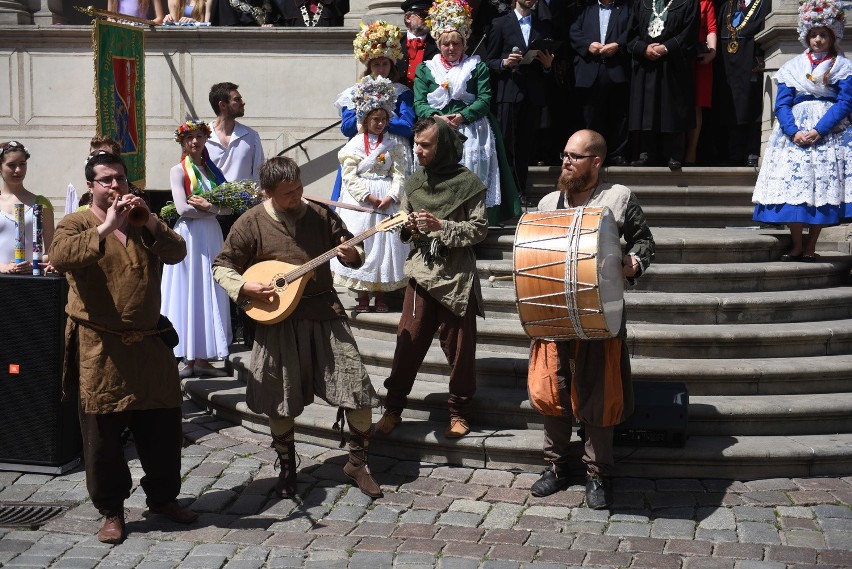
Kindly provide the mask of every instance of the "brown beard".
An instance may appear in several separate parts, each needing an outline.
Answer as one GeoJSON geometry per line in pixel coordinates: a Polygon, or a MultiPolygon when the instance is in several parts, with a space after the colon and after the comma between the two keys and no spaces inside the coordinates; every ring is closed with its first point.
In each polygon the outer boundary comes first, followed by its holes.
{"type": "Polygon", "coordinates": [[[591,178],[591,175],[572,174],[566,171],[563,171],[558,180],[557,187],[560,191],[568,195],[583,193],[586,189],[591,178]]]}

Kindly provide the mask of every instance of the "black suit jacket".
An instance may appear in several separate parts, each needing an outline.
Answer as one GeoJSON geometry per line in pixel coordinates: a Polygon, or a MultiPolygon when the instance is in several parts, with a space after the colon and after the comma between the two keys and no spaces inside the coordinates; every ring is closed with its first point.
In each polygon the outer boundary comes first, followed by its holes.
{"type": "Polygon", "coordinates": [[[630,77],[630,57],[626,50],[630,16],[629,3],[625,0],[613,0],[605,43],[618,43],[619,51],[615,56],[604,58],[590,54],[588,49],[591,42],[600,42],[600,30],[599,7],[596,1],[583,9],[572,25],[570,31],[570,41],[575,52],[574,65],[575,86],[582,88],[588,88],[594,86],[600,67],[604,67],[611,81],[615,83],[626,83],[630,77]]]}
{"type": "MultiPolygon", "coordinates": [[[[502,61],[512,53],[513,47],[518,47],[523,54],[527,48],[516,12],[513,10],[494,20],[488,39],[487,64],[497,82],[495,101],[499,103],[521,102],[526,99],[536,105],[543,106],[547,104],[548,91],[553,85],[553,72],[545,72],[541,63],[536,61],[510,69],[502,69],[502,61]]],[[[530,44],[537,39],[555,39],[550,22],[540,20],[533,12],[529,40],[530,44]]]]}
{"type": "MultiPolygon", "coordinates": [[[[401,49],[403,56],[397,63],[397,69],[400,75],[400,82],[407,85],[406,77],[409,65],[407,42],[407,33],[403,32],[401,40],[401,49]]],[[[423,61],[430,61],[435,55],[440,52],[435,40],[428,33],[424,40],[424,56],[423,61]]]]}

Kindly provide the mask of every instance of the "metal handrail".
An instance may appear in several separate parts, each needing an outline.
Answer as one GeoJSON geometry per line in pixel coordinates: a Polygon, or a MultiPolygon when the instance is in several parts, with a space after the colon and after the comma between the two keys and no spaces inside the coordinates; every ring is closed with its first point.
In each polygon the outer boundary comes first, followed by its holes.
{"type": "Polygon", "coordinates": [[[340,125],[343,120],[339,120],[334,123],[314,133],[290,146],[279,152],[276,156],[282,156],[287,152],[297,147],[301,149],[307,157],[307,150],[301,145],[304,143],[311,140],[328,131],[340,125]]]}

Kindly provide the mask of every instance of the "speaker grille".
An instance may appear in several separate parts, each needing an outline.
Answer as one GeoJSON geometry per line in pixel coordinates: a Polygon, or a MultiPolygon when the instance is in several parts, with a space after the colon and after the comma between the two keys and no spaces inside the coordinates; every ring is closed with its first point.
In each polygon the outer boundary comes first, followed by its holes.
{"type": "Polygon", "coordinates": [[[64,331],[67,284],[64,278],[2,275],[0,279],[0,304],[3,308],[0,320],[0,461],[48,465],[61,465],[75,458],[81,449],[79,426],[76,411],[76,401],[61,403],[61,381],[64,352],[64,331]]]}

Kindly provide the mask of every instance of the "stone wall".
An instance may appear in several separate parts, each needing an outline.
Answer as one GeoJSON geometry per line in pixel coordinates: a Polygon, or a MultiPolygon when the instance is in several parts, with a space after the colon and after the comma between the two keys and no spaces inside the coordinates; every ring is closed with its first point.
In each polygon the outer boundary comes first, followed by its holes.
{"type": "MultiPolygon", "coordinates": [[[[246,114],[242,122],[260,131],[266,156],[272,156],[301,139],[335,122],[339,117],[333,103],[338,93],[353,84],[361,68],[352,56],[353,28],[303,30],[299,29],[159,28],[145,31],[146,68],[147,188],[168,191],[168,170],[180,159],[180,149],[171,137],[175,127],[188,117],[214,118],[207,97],[210,85],[224,80],[237,83],[246,101],[246,114]]],[[[91,28],[75,26],[10,26],[0,28],[0,140],[19,139],[32,151],[26,185],[31,190],[48,196],[61,211],[68,183],[84,188],[83,163],[88,151],[88,139],[96,132],[91,28]]],[[[302,164],[312,161],[303,173],[309,193],[329,195],[337,149],[345,140],[336,127],[288,154],[302,164]]]]}

